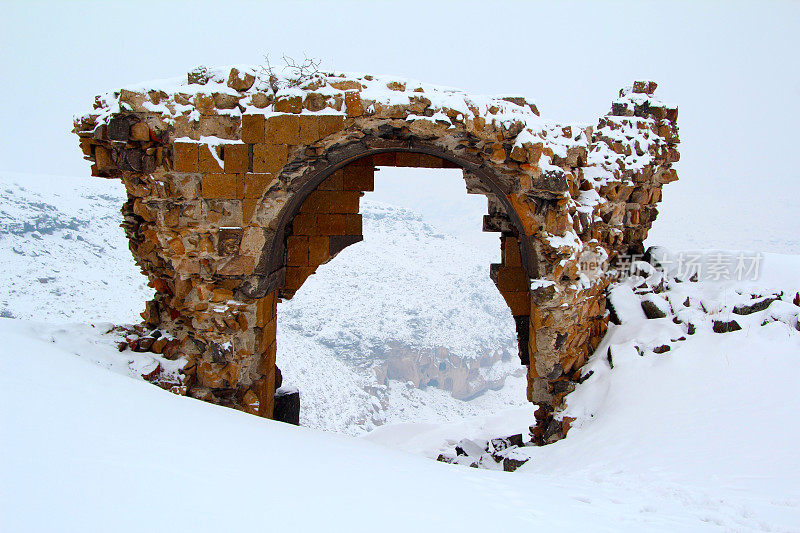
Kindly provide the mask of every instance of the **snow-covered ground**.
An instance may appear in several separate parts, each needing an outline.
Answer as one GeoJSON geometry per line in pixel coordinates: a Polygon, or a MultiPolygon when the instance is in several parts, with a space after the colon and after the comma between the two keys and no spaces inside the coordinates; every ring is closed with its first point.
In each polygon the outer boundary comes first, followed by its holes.
{"type": "MultiPolygon", "coordinates": [[[[569,396],[566,415],[577,417],[567,439],[542,448],[521,448],[529,461],[514,473],[472,469],[430,460],[464,438],[476,440],[527,432],[534,406],[524,403],[524,377],[509,377],[503,387],[465,403],[432,386],[422,389],[391,381],[378,396],[368,385],[374,373],[331,351],[319,352],[320,340],[297,329],[287,338],[298,353],[318,357],[316,364],[285,369],[309,396],[328,399],[309,403],[318,418],[339,420],[337,430],[387,423],[361,439],[281,424],[167,393],[139,377],[154,365],[151,355],[117,351],[111,322],[133,322],[149,291],[132,263],[115,215],[122,193],[116,183],[82,179],[38,180],[5,175],[0,185],[0,259],[3,272],[1,302],[0,325],[0,529],[10,531],[256,530],[397,531],[420,530],[464,531],[551,528],[567,531],[800,531],[800,390],[796,379],[800,353],[799,308],[791,301],[800,289],[800,255],[764,254],[756,281],[668,281],[654,294],[636,278],[618,286],[613,297],[622,324],[613,326],[584,371],[594,373],[569,396]],[[732,309],[777,293],[782,298],[748,315],[735,314],[732,309]],[[668,316],[647,320],[639,302],[647,298],[668,316]],[[713,333],[714,321],[737,320],[740,331],[713,333]],[[348,410],[357,403],[373,406],[360,412],[348,410]],[[386,410],[373,405],[387,400],[386,410]],[[378,412],[379,420],[363,421],[378,412]]],[[[291,312],[305,316],[300,292],[291,312]]],[[[326,269],[347,262],[346,251],[326,269]]],[[[709,236],[726,229],[710,227],[709,236]]]]}
{"type": "Polygon", "coordinates": [[[534,410],[531,405],[450,424],[406,424],[381,428],[362,440],[269,421],[172,394],[129,376],[128,352],[119,353],[100,325],[79,330],[0,318],[0,388],[4,397],[0,410],[0,515],[4,531],[83,530],[140,531],[246,529],[314,531],[466,531],[553,528],[565,531],[800,531],[800,473],[797,371],[800,354],[797,307],[783,300],[748,316],[731,315],[729,308],[749,300],[752,288],[760,294],[781,288],[787,293],[797,289],[800,257],[769,255],[761,282],[738,284],[703,282],[669,285],[665,294],[671,311],[697,326],[692,336],[668,317],[648,320],[631,305],[620,326],[613,326],[587,367],[595,373],[569,397],[569,414],[581,416],[566,439],[546,447],[522,449],[531,459],[514,474],[447,465],[426,459],[464,437],[477,439],[525,431],[534,410]],[[743,329],[722,335],[711,331],[712,319],[739,319],[743,329]],[[672,349],[659,355],[651,350],[664,342],[672,349]],[[606,355],[611,347],[613,370],[606,355]]]}

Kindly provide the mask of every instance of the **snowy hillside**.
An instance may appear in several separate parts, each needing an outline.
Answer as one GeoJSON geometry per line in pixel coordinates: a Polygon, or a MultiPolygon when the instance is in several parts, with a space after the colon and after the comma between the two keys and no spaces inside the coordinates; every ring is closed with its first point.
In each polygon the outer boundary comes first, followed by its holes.
{"type": "MultiPolygon", "coordinates": [[[[436,231],[412,211],[364,200],[364,241],[348,248],[311,278],[292,300],[279,304],[278,362],[288,383],[299,387],[303,396],[301,422],[305,426],[357,435],[387,422],[415,420],[443,421],[525,403],[525,379],[518,359],[512,316],[487,274],[493,254],[436,231]]],[[[52,322],[91,322],[134,323],[152,293],[133,261],[123,231],[118,227],[124,190],[119,182],[83,178],[2,174],[0,178],[0,266],[7,275],[0,291],[0,316],[52,322]]],[[[137,355],[136,370],[149,362],[137,355]]]]}
{"type": "Polygon", "coordinates": [[[123,186],[117,181],[61,176],[45,176],[2,173],[0,177],[0,267],[3,273],[3,282],[0,288],[0,316],[63,322],[107,321],[125,323],[139,321],[144,302],[152,297],[153,291],[146,286],[146,279],[133,262],[123,230],[119,226],[122,219],[120,209],[125,195],[123,186]]]}
{"type": "Polygon", "coordinates": [[[0,433],[0,513],[5,531],[80,530],[113,529],[117,531],[215,530],[462,531],[550,529],[566,531],[800,531],[800,394],[796,379],[800,353],[799,312],[791,293],[800,289],[800,257],[767,254],[759,280],[751,282],[668,281],[657,289],[637,278],[618,287],[613,298],[622,323],[612,327],[585,370],[594,372],[568,399],[569,414],[579,417],[567,438],[549,446],[518,449],[530,460],[512,474],[439,463],[430,459],[465,437],[474,441],[526,431],[534,412],[530,405],[445,424],[411,423],[385,426],[359,440],[277,423],[169,393],[142,381],[118,375],[131,372],[113,362],[131,354],[118,352],[100,327],[81,330],[0,318],[0,391],[0,427],[13,429],[0,433]],[[647,320],[640,302],[650,300],[667,316],[647,320]],[[714,334],[714,321],[738,321],[741,330],[714,334]]]}

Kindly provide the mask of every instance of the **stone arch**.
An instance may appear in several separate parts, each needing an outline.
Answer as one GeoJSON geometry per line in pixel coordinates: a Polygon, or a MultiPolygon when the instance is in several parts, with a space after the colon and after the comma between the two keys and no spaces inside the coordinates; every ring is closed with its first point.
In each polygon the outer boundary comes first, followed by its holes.
{"type": "Polygon", "coordinates": [[[521,97],[481,97],[450,89],[375,76],[322,73],[301,80],[255,69],[237,67],[220,70],[196,69],[181,83],[98,95],[93,111],[75,120],[75,131],[95,176],[122,179],[127,191],[123,223],[133,255],[157,293],[142,315],[147,326],[170,336],[169,355],[186,357],[184,392],[191,396],[268,417],[273,415],[276,303],[287,280],[285,240],[298,212],[325,180],[359,161],[378,157],[430,158],[463,168],[469,190],[489,196],[488,228],[503,234],[504,260],[492,273],[515,316],[528,317],[517,325],[523,360],[528,366],[528,398],[538,404],[536,439],[544,443],[562,436],[566,427],[553,416],[580,376],[581,367],[602,336],[608,320],[603,291],[613,277],[608,265],[617,256],[639,251],[656,214],[662,185],[678,178],[671,165],[678,160],[677,109],[654,98],[655,82],[638,82],[624,89],[595,127],[542,120],[535,105],[521,97]],[[507,282],[516,290],[503,291],[507,282]]]}
{"type": "MultiPolygon", "coordinates": [[[[285,241],[290,223],[298,213],[303,202],[329,177],[337,171],[348,166],[373,157],[385,155],[392,156],[397,153],[423,156],[428,158],[419,163],[409,162],[397,164],[392,157],[374,159],[374,166],[404,166],[420,168],[460,168],[463,172],[469,194],[482,194],[502,207],[502,213],[486,213],[488,218],[505,215],[517,238],[521,237],[520,244],[522,259],[522,266],[531,278],[538,277],[538,263],[535,250],[524,230],[519,216],[494,177],[487,169],[474,165],[428,142],[411,140],[391,140],[392,146],[371,147],[368,143],[359,143],[360,151],[348,146],[342,149],[348,152],[348,157],[339,159],[334,162],[308,172],[281,212],[276,230],[264,248],[260,262],[262,271],[272,275],[281,269],[285,253],[285,241]],[[437,161],[444,165],[437,167],[437,161]]],[[[494,221],[498,228],[494,231],[500,232],[499,221],[494,221]]],[[[384,138],[380,144],[387,144],[384,138]]],[[[330,153],[337,153],[334,148],[330,153]]]]}
{"type": "MultiPolygon", "coordinates": [[[[490,275],[508,304],[517,325],[516,333],[519,343],[519,353],[522,364],[527,365],[528,361],[529,293],[522,275],[536,278],[537,263],[534,250],[528,241],[518,215],[498,185],[485,170],[470,164],[428,143],[410,140],[392,142],[392,147],[385,146],[385,140],[381,140],[381,147],[371,147],[367,144],[359,151],[348,149],[349,156],[316,170],[303,182],[280,214],[277,228],[272,239],[265,244],[262,259],[272,283],[261,286],[260,293],[250,292],[255,298],[277,289],[280,299],[290,298],[306,278],[295,285],[287,283],[286,270],[300,267],[290,264],[287,240],[298,237],[297,225],[293,224],[297,216],[309,216],[301,213],[302,207],[315,191],[338,172],[346,179],[348,169],[353,168],[359,176],[370,176],[365,184],[347,187],[341,192],[362,194],[372,190],[375,166],[394,166],[424,168],[460,168],[464,175],[468,193],[486,195],[489,213],[484,216],[484,231],[500,233],[501,262],[490,266],[490,275]],[[500,280],[497,272],[511,268],[518,271],[512,281],[500,280]],[[493,203],[502,209],[492,209],[493,203]]],[[[329,235],[320,232],[300,238],[330,238],[331,242],[325,246],[329,252],[316,261],[309,260],[309,269],[313,270],[324,262],[330,261],[345,247],[362,239],[359,220],[357,234],[329,235]]],[[[357,203],[352,210],[342,217],[359,217],[357,203]]],[[[332,187],[326,187],[325,192],[334,194],[339,191],[332,187]]],[[[301,256],[312,256],[307,250],[301,256]]],[[[325,213],[316,216],[329,216],[325,213]]]]}

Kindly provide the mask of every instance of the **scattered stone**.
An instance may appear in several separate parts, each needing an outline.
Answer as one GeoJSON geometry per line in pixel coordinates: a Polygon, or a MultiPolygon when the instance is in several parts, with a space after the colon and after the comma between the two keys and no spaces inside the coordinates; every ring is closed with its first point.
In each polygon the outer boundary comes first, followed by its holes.
{"type": "Polygon", "coordinates": [[[499,452],[512,447],[519,447],[523,446],[523,439],[522,434],[516,434],[508,437],[491,439],[490,442],[492,448],[495,452],[499,452]]]}
{"type": "Polygon", "coordinates": [[[773,302],[781,299],[781,295],[774,295],[776,296],[767,297],[750,304],[741,304],[734,307],[733,313],[739,315],[747,315],[767,309],[773,302]]]}
{"type": "Polygon", "coordinates": [[[486,447],[481,445],[476,442],[469,439],[462,439],[457,445],[455,449],[457,455],[475,457],[479,457],[488,451],[486,447]]]}
{"type": "Polygon", "coordinates": [[[151,369],[145,371],[145,373],[141,374],[142,378],[148,381],[152,381],[156,379],[160,375],[163,370],[161,366],[157,361],[153,360],[152,362],[151,369]]]}
{"type": "Polygon", "coordinates": [[[641,306],[645,314],[648,319],[652,319],[665,318],[667,314],[659,308],[658,305],[651,300],[646,299],[641,302],[641,306]]]}
{"type": "Polygon", "coordinates": [[[657,354],[662,354],[667,352],[671,349],[669,345],[664,344],[653,348],[653,352],[657,354]]]}
{"type": "Polygon", "coordinates": [[[736,331],[742,329],[738,322],[734,320],[727,321],[713,320],[713,331],[716,333],[726,333],[736,331]]]}
{"type": "Polygon", "coordinates": [[[512,452],[502,458],[503,470],[506,472],[512,472],[516,470],[527,462],[531,458],[518,452],[512,452]]]}

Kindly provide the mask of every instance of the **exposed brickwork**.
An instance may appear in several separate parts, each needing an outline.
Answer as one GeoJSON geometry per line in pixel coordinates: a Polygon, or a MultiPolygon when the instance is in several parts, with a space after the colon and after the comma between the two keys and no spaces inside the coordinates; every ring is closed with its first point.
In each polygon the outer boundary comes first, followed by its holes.
{"type": "Polygon", "coordinates": [[[501,234],[502,261],[489,270],[516,321],[521,361],[528,366],[528,398],[542,406],[537,413],[539,439],[544,443],[566,432],[551,417],[579,377],[579,369],[600,341],[608,323],[604,291],[610,280],[608,265],[617,255],[638,252],[656,215],[662,185],[678,178],[671,165],[678,160],[677,108],[663,105],[653,96],[654,82],[638,82],[624,90],[595,128],[540,120],[536,106],[520,97],[483,98],[395,80],[324,73],[276,91],[258,72],[235,68],[228,71],[193,71],[180,89],[124,90],[96,98],[95,111],[75,121],[75,132],[95,176],[122,179],[129,195],[122,211],[132,253],[157,292],[143,314],[145,322],[169,332],[175,340],[169,349],[188,360],[186,390],[191,396],[271,417],[275,374],[276,305],[280,299],[290,298],[319,266],[362,237],[359,197],[373,188],[376,166],[463,168],[468,193],[487,196],[484,230],[501,234]]]}

